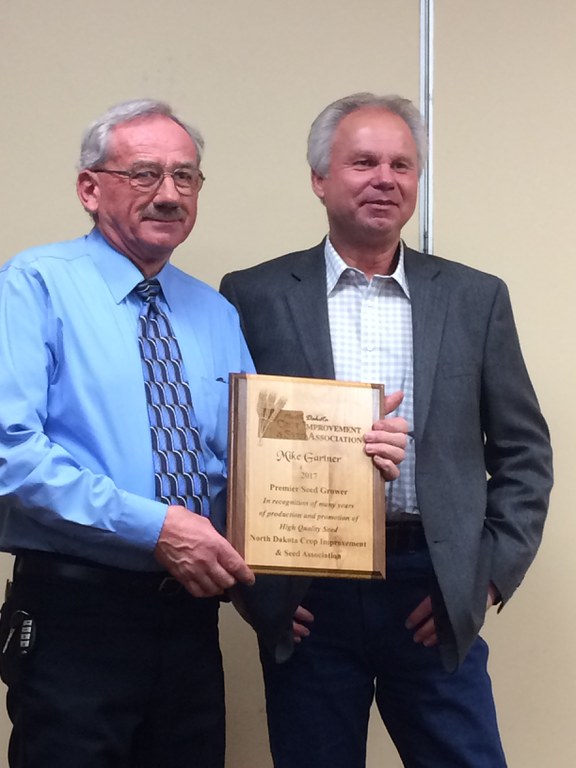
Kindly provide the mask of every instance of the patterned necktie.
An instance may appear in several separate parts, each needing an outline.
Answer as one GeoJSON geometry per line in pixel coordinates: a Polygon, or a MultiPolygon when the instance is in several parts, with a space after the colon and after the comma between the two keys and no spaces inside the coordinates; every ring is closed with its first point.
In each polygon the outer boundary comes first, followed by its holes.
{"type": "Polygon", "coordinates": [[[143,370],[151,432],[155,477],[156,498],[168,504],[182,505],[204,516],[209,516],[209,499],[208,484],[198,428],[193,408],[191,394],[179,346],[167,316],[157,305],[156,300],[161,288],[158,279],[147,279],[137,285],[134,291],[145,303],[139,318],[139,344],[143,370]]]}

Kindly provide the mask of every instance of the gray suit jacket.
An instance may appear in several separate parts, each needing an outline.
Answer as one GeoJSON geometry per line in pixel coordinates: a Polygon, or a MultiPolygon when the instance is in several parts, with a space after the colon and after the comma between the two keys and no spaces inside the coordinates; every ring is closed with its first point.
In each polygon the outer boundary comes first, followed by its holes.
{"type": "MultiPolygon", "coordinates": [[[[521,582],[539,547],[552,483],[551,451],[548,432],[522,358],[507,289],[503,281],[465,266],[405,248],[405,267],[411,294],[414,354],[414,423],[416,454],[416,485],[423,526],[442,597],[437,607],[442,652],[446,667],[453,670],[461,662],[483,623],[488,583],[493,580],[505,603],[521,582]]],[[[224,277],[220,291],[236,306],[258,373],[334,379],[326,293],[325,263],[322,244],[309,250],[291,254],[224,277]]],[[[309,585],[309,579],[259,575],[255,588],[238,590],[234,602],[279,661],[291,653],[291,617],[309,585]]]]}

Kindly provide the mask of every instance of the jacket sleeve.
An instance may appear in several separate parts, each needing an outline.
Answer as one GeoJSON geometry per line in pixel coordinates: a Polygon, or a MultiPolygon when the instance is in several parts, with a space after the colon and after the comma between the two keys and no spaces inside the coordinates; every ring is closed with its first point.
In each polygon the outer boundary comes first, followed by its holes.
{"type": "Polygon", "coordinates": [[[540,410],[522,355],[506,286],[502,282],[495,297],[486,335],[482,376],[481,415],[485,441],[485,459],[488,476],[487,487],[486,527],[493,537],[491,578],[505,602],[521,582],[539,547],[548,506],[549,496],[552,485],[552,453],[548,429],[540,410]]]}

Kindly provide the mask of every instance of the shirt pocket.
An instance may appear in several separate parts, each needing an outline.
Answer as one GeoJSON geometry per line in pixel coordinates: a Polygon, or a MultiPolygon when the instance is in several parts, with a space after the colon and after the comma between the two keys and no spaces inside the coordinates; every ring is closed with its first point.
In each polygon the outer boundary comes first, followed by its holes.
{"type": "Polygon", "coordinates": [[[229,399],[228,388],[228,375],[217,377],[200,377],[196,383],[194,399],[194,408],[200,432],[207,447],[219,458],[225,457],[227,451],[229,399]]]}

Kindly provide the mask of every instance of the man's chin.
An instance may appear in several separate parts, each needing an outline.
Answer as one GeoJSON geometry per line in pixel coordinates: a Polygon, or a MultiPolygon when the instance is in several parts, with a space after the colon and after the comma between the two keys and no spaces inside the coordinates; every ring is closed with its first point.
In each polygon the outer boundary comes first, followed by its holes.
{"type": "Polygon", "coordinates": [[[370,217],[363,222],[363,230],[368,235],[372,234],[376,237],[383,235],[387,236],[394,232],[399,230],[397,222],[393,221],[388,217],[370,217]]]}
{"type": "Polygon", "coordinates": [[[172,250],[182,243],[187,237],[190,231],[181,220],[167,221],[147,220],[142,223],[142,239],[152,248],[157,247],[161,249],[167,249],[172,250]]]}

